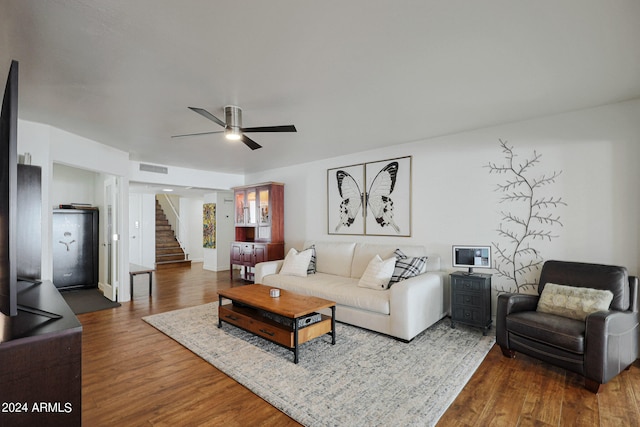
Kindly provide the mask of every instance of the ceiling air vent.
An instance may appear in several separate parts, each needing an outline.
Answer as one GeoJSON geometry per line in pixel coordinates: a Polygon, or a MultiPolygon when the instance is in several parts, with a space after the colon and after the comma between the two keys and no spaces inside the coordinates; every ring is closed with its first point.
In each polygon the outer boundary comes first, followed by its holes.
{"type": "Polygon", "coordinates": [[[153,172],[153,173],[168,174],[168,169],[167,167],[148,164],[140,163],[139,168],[140,171],[153,172]]]}

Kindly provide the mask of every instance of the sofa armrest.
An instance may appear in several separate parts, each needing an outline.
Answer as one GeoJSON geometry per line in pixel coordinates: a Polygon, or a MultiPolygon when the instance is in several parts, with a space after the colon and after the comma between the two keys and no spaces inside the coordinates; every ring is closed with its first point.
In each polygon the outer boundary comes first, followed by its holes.
{"type": "Polygon", "coordinates": [[[496,342],[503,348],[509,348],[508,338],[508,334],[506,326],[506,318],[508,314],[525,311],[536,311],[539,295],[507,293],[498,295],[496,310],[496,342]]]}
{"type": "Polygon", "coordinates": [[[601,384],[605,383],[634,362],[638,358],[639,346],[638,340],[639,322],[638,313],[631,311],[602,311],[593,313],[586,318],[585,340],[587,344],[585,358],[585,376],[601,384]]]}
{"type": "Polygon", "coordinates": [[[273,274],[277,274],[280,270],[283,264],[283,260],[278,260],[274,261],[270,261],[258,263],[255,266],[254,279],[254,283],[261,283],[263,277],[269,275],[273,274]]]}
{"type": "Polygon", "coordinates": [[[392,315],[391,335],[406,340],[410,340],[429,326],[446,314],[445,301],[445,290],[443,272],[427,272],[394,284],[390,287],[390,311],[392,315]]]}

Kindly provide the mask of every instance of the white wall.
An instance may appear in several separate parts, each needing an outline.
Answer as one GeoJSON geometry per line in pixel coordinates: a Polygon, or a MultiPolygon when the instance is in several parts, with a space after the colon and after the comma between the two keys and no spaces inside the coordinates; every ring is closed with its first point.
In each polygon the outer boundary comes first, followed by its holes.
{"type": "Polygon", "coordinates": [[[169,170],[167,174],[143,171],[140,171],[140,162],[135,161],[131,161],[129,165],[129,173],[130,181],[158,184],[162,184],[180,186],[186,187],[190,186],[202,188],[222,189],[224,190],[244,184],[244,175],[223,173],[183,168],[175,166],[156,165],[165,167],[169,170]]]}
{"type": "MultiPolygon", "coordinates": [[[[490,161],[501,165],[506,161],[497,140],[507,140],[514,148],[520,162],[537,152],[543,156],[532,170],[536,176],[562,171],[556,182],[542,189],[543,194],[561,197],[568,204],[555,209],[563,225],[550,228],[558,237],[548,241],[535,241],[535,247],[541,251],[542,258],[618,264],[626,266],[632,275],[640,273],[640,234],[639,230],[640,206],[638,185],[640,181],[640,99],[616,104],[400,145],[247,175],[246,182],[280,181],[285,183],[285,240],[287,247],[300,247],[306,239],[327,240],[349,240],[392,243],[397,242],[426,245],[429,253],[440,255],[445,269],[451,270],[451,244],[506,243],[496,231],[503,220],[501,212],[511,207],[500,202],[501,192],[495,191],[497,184],[505,182],[505,175],[490,174],[486,166],[490,161]],[[327,234],[327,169],[409,155],[413,156],[412,237],[336,236],[327,234]]],[[[494,274],[492,283],[494,287],[508,288],[510,283],[494,274]]]]}
{"type": "Polygon", "coordinates": [[[96,205],[96,197],[95,186],[99,176],[94,172],[58,164],[53,164],[53,179],[51,187],[51,199],[52,207],[56,208],[61,204],[81,203],[88,204],[92,206],[96,205]]]}
{"type": "Polygon", "coordinates": [[[128,238],[130,250],[129,251],[129,262],[149,268],[154,268],[155,264],[155,222],[156,218],[155,205],[155,197],[153,194],[129,193],[129,233],[128,238]]]}
{"type": "MultiPolygon", "coordinates": [[[[105,178],[113,176],[120,177],[121,186],[120,191],[118,216],[120,221],[116,232],[122,236],[128,235],[128,188],[127,176],[129,169],[128,153],[113,148],[51,126],[18,119],[18,154],[29,152],[32,156],[32,164],[42,166],[42,239],[43,243],[42,262],[42,278],[49,281],[52,277],[52,206],[54,206],[53,175],[53,164],[59,164],[91,171],[97,174],[98,178],[94,183],[94,202],[100,209],[103,199],[102,182],[105,178]]],[[[118,265],[122,287],[128,289],[128,280],[128,246],[125,239],[120,246],[118,265]]],[[[121,292],[120,301],[126,301],[128,297],[128,290],[125,295],[121,292]]],[[[104,269],[100,268],[101,283],[105,274],[104,269]]],[[[105,237],[101,234],[101,248],[105,237]]],[[[105,292],[106,296],[115,297],[115,295],[105,292]]],[[[103,256],[101,249],[101,260],[103,256]]]]}
{"type": "Polygon", "coordinates": [[[180,206],[180,212],[181,220],[185,222],[186,233],[187,237],[186,242],[186,247],[189,258],[194,262],[204,262],[203,233],[203,198],[188,197],[181,197],[179,202],[180,206]]]}

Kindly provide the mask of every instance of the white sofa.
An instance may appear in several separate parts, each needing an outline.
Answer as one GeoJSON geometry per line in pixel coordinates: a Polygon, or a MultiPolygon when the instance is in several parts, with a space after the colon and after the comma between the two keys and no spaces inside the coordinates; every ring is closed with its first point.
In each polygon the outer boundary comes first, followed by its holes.
{"type": "Polygon", "coordinates": [[[395,249],[400,249],[407,257],[426,256],[425,248],[421,246],[405,245],[386,245],[344,242],[306,242],[304,248],[314,245],[316,253],[316,273],[302,277],[278,274],[283,264],[283,260],[260,263],[255,266],[255,283],[336,301],[336,320],[385,334],[408,341],[449,313],[449,299],[448,282],[445,278],[445,273],[440,270],[440,258],[436,256],[428,256],[425,272],[394,284],[388,290],[381,290],[359,287],[358,282],[373,257],[377,254],[383,259],[393,258],[395,249]]]}

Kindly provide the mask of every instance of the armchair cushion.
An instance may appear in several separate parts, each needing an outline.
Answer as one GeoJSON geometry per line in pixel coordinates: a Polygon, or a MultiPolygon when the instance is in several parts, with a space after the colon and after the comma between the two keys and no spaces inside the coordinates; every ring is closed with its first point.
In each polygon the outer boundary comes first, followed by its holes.
{"type": "Polygon", "coordinates": [[[537,307],[537,311],[545,313],[554,314],[572,319],[584,321],[589,314],[599,311],[604,311],[608,310],[613,298],[613,293],[608,290],[601,290],[589,288],[576,287],[560,285],[552,283],[547,283],[544,287],[540,296],[537,307]]]}
{"type": "Polygon", "coordinates": [[[535,341],[543,342],[555,347],[578,354],[583,354],[585,350],[585,322],[551,314],[532,311],[526,311],[513,314],[507,317],[506,323],[507,329],[511,332],[535,341]]]}

